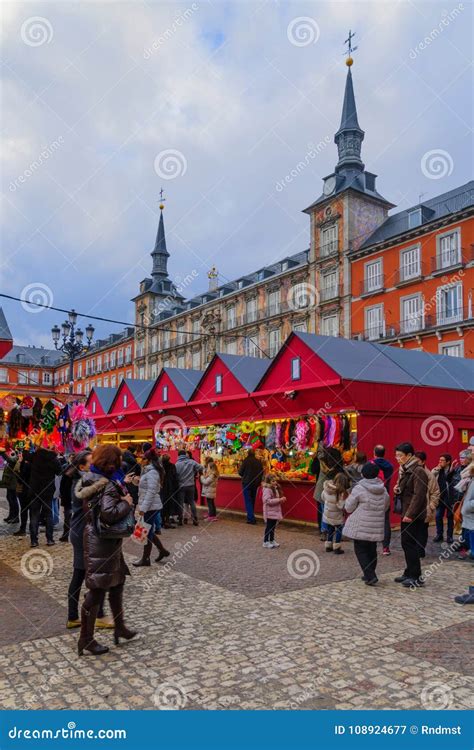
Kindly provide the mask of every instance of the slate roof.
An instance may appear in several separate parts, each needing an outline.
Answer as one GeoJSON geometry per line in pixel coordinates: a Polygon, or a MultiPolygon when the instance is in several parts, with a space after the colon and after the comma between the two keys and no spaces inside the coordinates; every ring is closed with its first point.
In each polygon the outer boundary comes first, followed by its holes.
{"type": "Polygon", "coordinates": [[[13,339],[12,335],[9,328],[5,315],[2,308],[0,306],[0,340],[12,341],[13,339]]]}
{"type": "Polygon", "coordinates": [[[466,208],[474,205],[474,180],[459,187],[400,212],[395,213],[386,219],[386,221],[365,240],[360,249],[363,249],[387,240],[409,231],[408,217],[410,212],[419,207],[427,209],[422,224],[427,224],[466,208]]]}
{"type": "Polygon", "coordinates": [[[133,397],[141,409],[147,400],[150,393],[156,381],[154,380],[148,380],[125,378],[123,381],[128,387],[133,397]]]}
{"type": "Polygon", "coordinates": [[[94,387],[91,391],[88,400],[89,402],[93,393],[96,395],[99,402],[101,406],[105,413],[107,413],[111,406],[117,392],[117,388],[101,387],[94,387]]]}
{"type": "Polygon", "coordinates": [[[244,388],[246,392],[253,392],[268,369],[273,360],[254,357],[219,353],[216,355],[226,366],[232,373],[244,388]]]}
{"type": "Polygon", "coordinates": [[[299,338],[345,380],[388,383],[421,386],[429,386],[457,390],[474,391],[474,360],[425,353],[376,343],[355,341],[338,337],[324,336],[308,333],[296,332],[291,335],[299,338]]]}
{"type": "Polygon", "coordinates": [[[50,367],[58,365],[61,361],[67,363],[62,352],[54,349],[47,349],[40,347],[14,345],[11,349],[0,361],[6,363],[13,365],[25,365],[41,367],[50,367]]]}
{"type": "Polygon", "coordinates": [[[188,401],[191,397],[203,375],[203,371],[181,368],[170,368],[166,367],[162,369],[169,377],[184,400],[184,401],[188,401]]]}

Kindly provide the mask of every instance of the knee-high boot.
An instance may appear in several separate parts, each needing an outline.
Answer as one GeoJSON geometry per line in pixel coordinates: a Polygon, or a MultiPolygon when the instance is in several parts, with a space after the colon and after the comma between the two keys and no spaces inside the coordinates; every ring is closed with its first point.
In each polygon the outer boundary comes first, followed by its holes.
{"type": "Polygon", "coordinates": [[[138,567],[144,567],[150,566],[150,559],[152,547],[152,543],[149,541],[147,541],[143,549],[142,558],[132,563],[133,566],[138,567]]]}
{"type": "Polygon", "coordinates": [[[159,537],[157,534],[154,534],[153,539],[153,543],[157,548],[159,550],[159,554],[157,558],[154,560],[157,562],[161,561],[163,558],[169,556],[170,554],[168,550],[166,550],[159,537]]]}
{"type": "Polygon", "coordinates": [[[81,608],[81,629],[78,644],[78,655],[82,657],[84,649],[93,655],[100,655],[108,652],[109,648],[98,643],[94,637],[94,631],[99,605],[87,606],[87,596],[81,608]]]}
{"type": "Polygon", "coordinates": [[[134,631],[127,628],[124,622],[123,603],[123,584],[109,589],[109,602],[114,620],[114,641],[116,645],[119,643],[119,639],[123,638],[129,641],[137,635],[137,631],[134,631]]]}

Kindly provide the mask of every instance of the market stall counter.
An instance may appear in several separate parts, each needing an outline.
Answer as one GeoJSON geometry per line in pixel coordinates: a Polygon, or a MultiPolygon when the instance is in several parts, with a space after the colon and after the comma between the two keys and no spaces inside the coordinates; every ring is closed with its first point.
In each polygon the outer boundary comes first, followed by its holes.
{"type": "MultiPolygon", "coordinates": [[[[317,516],[317,507],[313,496],[315,485],[314,480],[283,479],[279,481],[279,485],[286,500],[282,507],[284,519],[316,524],[317,516]]],[[[216,501],[217,511],[245,511],[241,480],[238,475],[231,475],[221,474],[218,480],[216,501]]],[[[257,497],[255,511],[257,515],[262,513],[262,504],[257,497]]]]}

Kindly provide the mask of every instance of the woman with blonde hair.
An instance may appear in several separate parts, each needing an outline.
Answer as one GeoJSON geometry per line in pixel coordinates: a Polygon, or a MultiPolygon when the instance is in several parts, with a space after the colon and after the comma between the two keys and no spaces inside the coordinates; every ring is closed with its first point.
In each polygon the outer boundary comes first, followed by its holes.
{"type": "Polygon", "coordinates": [[[208,507],[208,514],[204,519],[210,521],[217,521],[217,515],[215,501],[217,490],[217,485],[219,474],[218,468],[213,458],[209,456],[204,459],[204,470],[201,476],[201,483],[202,487],[201,492],[202,497],[206,499],[208,507]]]}

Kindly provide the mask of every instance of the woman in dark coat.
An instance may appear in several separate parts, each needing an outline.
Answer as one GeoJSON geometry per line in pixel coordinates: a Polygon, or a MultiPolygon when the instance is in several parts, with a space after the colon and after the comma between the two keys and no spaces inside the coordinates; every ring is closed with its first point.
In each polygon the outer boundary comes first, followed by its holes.
{"type": "Polygon", "coordinates": [[[162,466],[164,473],[161,491],[161,497],[163,505],[162,515],[164,528],[176,528],[175,524],[171,522],[171,518],[176,515],[180,517],[181,510],[178,501],[179,487],[179,483],[175,465],[171,461],[169,454],[164,454],[161,456],[162,466]]]}
{"type": "Polygon", "coordinates": [[[122,539],[105,539],[98,536],[93,514],[98,513],[102,521],[108,524],[114,524],[127,516],[134,502],[123,484],[123,473],[121,469],[121,451],[114,445],[104,444],[95,448],[92,455],[92,464],[89,471],[83,475],[76,488],[76,494],[84,494],[84,488],[88,497],[84,497],[84,508],[87,512],[83,538],[84,544],[85,581],[88,589],[81,611],[81,630],[78,646],[78,653],[82,656],[84,649],[95,655],[106,653],[108,648],[97,643],[94,638],[94,629],[99,607],[103,600],[105,590],[109,592],[109,601],[114,620],[114,640],[117,645],[121,637],[130,640],[137,634],[125,626],[123,611],[123,589],[126,575],[130,574],[122,553],[122,539]]]}

